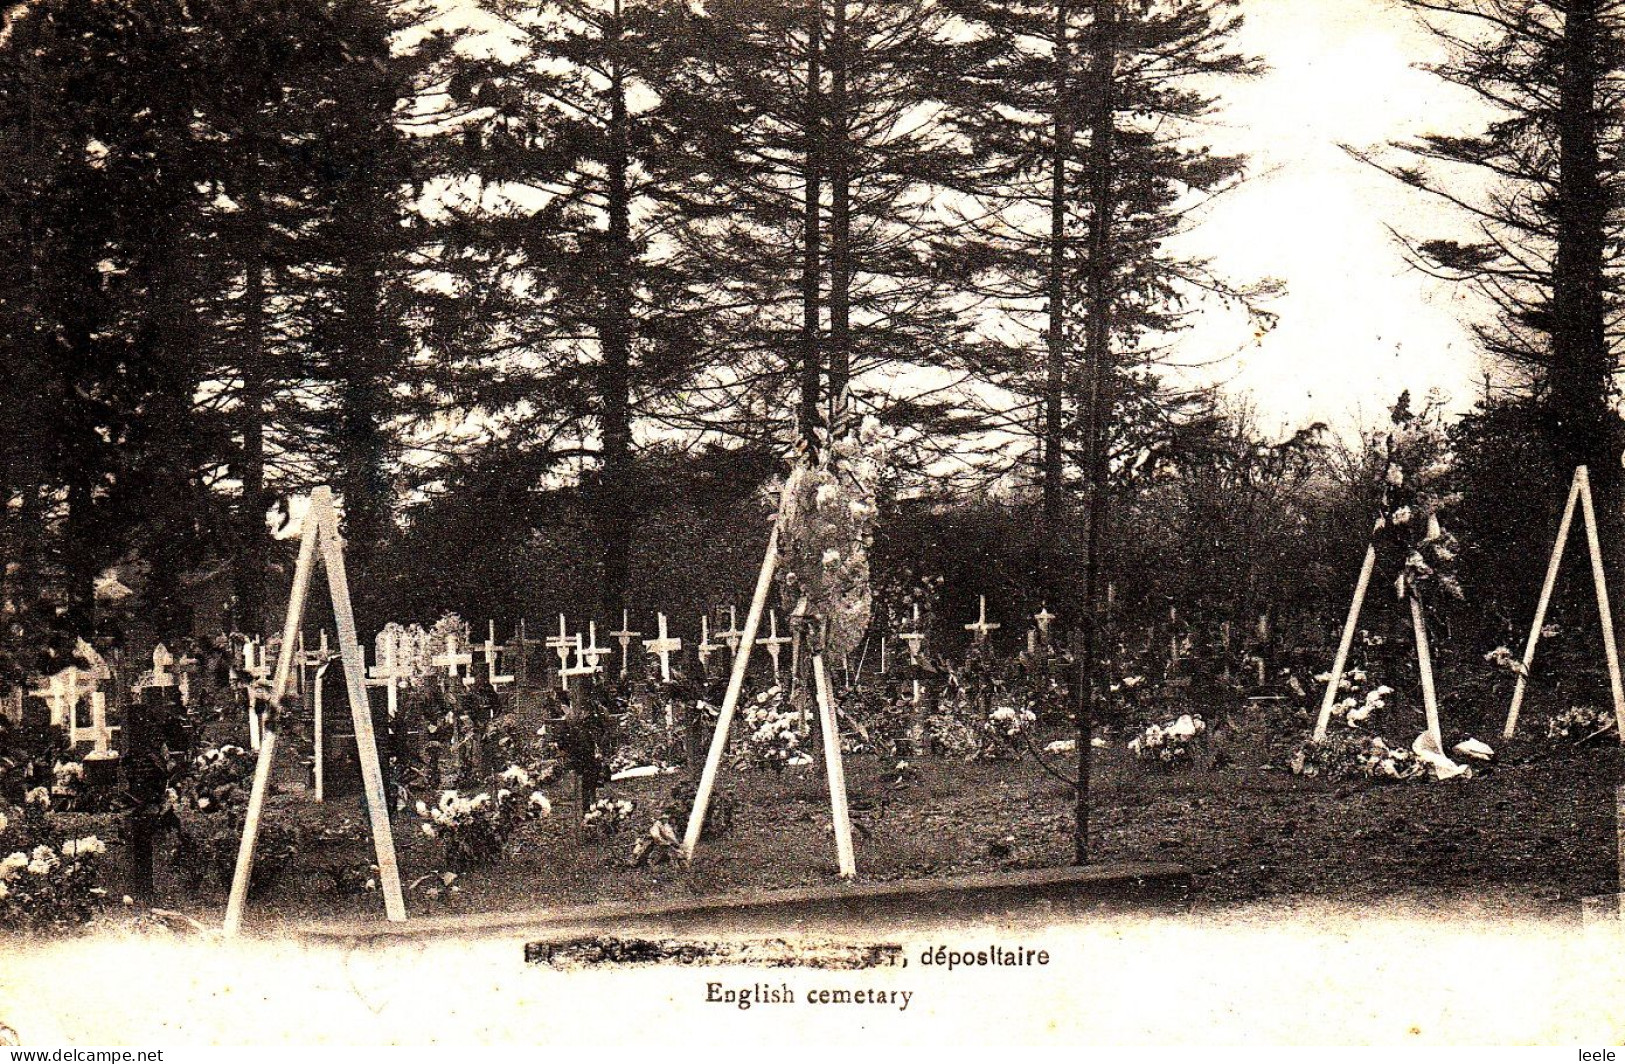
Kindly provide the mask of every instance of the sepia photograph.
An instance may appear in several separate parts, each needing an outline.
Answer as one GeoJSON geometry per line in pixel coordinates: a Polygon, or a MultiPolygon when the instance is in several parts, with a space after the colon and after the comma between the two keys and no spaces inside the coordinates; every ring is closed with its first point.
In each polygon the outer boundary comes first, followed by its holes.
{"type": "Polygon", "coordinates": [[[0,1052],[11,1061],[185,1061],[201,1047],[494,1045],[757,1049],[779,1046],[1088,1046],[1109,1053],[1203,1046],[1548,1047],[1603,1062],[1625,1041],[1625,897],[1620,866],[1625,606],[1625,0],[0,0],[0,1052]]]}

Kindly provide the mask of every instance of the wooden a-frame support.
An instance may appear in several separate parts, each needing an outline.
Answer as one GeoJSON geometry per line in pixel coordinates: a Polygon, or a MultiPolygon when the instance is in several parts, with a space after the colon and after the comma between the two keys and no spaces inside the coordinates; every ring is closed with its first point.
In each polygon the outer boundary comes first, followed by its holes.
{"type": "Polygon", "coordinates": [[[358,642],[342,547],[331,489],[323,485],[313,491],[302,531],[300,548],[269,705],[274,713],[265,720],[223,931],[226,937],[235,936],[240,929],[254,862],[255,848],[271,774],[279,724],[276,716],[289,689],[297,634],[302,623],[316,555],[320,549],[330,591],[342,664],[357,744],[364,791],[387,919],[393,922],[405,921],[406,914],[383,780],[365,683],[363,654],[358,642]]]}
{"type": "Polygon", "coordinates": [[[1575,470],[1556,536],[1502,735],[1508,740],[1514,735],[1539,641],[1571,531],[1576,504],[1580,506],[1584,523],[1617,728],[1621,742],[1625,744],[1625,687],[1622,681],[1588,469],[1583,464],[1575,470]]]}
{"type": "MultiPolygon", "coordinates": [[[[1376,562],[1376,547],[1374,540],[1367,547],[1312,737],[1315,743],[1324,742],[1342,677],[1376,562]]],[[[1416,648],[1428,732],[1437,750],[1444,750],[1424,609],[1419,590],[1413,586],[1407,596],[1416,648]]]]}
{"type": "MultiPolygon", "coordinates": [[[[774,525],[741,636],[741,649],[734,657],[723,702],[685,832],[682,849],[685,861],[692,859],[701,834],[735,714],[778,559],[778,523],[774,525]]],[[[842,878],[852,878],[856,873],[843,764],[834,704],[822,655],[817,654],[811,659],[823,736],[824,757],[828,778],[839,871],[842,878]]]]}

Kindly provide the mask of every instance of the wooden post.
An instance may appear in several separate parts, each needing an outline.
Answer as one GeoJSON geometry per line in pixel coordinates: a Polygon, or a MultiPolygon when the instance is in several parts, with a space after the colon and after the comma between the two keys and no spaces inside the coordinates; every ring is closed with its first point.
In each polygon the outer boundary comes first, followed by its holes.
{"type": "Polygon", "coordinates": [[[1408,596],[1418,658],[1419,672],[1427,721],[1427,727],[1437,750],[1444,751],[1424,610],[1419,587],[1411,586],[1408,596]]]}
{"type": "MultiPolygon", "coordinates": [[[[387,803],[365,685],[364,666],[356,632],[343,555],[330,489],[323,485],[311,494],[273,686],[271,705],[279,709],[287,694],[295,655],[296,635],[303,617],[318,546],[322,551],[338,633],[339,647],[354,724],[365,793],[387,918],[393,922],[405,921],[406,916],[387,803]]],[[[273,726],[264,728],[224,923],[224,936],[233,938],[240,930],[252,872],[256,843],[273,765],[278,730],[273,726]]]]}
{"type": "MultiPolygon", "coordinates": [[[[326,658],[316,669],[313,695],[314,735],[314,799],[318,802],[324,802],[324,761],[323,686],[326,672],[331,664],[331,658],[326,658]]],[[[325,630],[322,637],[325,651],[325,630]]]]}
{"type": "MultiPolygon", "coordinates": [[[[779,529],[776,522],[771,533],[741,637],[742,650],[733,658],[728,684],[685,832],[682,851],[685,861],[691,860],[701,834],[723,755],[726,749],[730,727],[742,691],[751,653],[769,593],[777,562],[779,529]]],[[[660,619],[662,640],[666,637],[663,614],[660,619]]],[[[665,661],[662,654],[662,666],[664,671],[665,661]]]]}
{"type": "Polygon", "coordinates": [[[1581,494],[1585,466],[1576,468],[1562,514],[1537,605],[1533,622],[1522,659],[1522,669],[1517,677],[1510,707],[1502,735],[1506,740],[1513,737],[1527,686],[1527,678],[1533,662],[1570,533],[1577,502],[1581,494]]]}
{"type": "Polygon", "coordinates": [[[1357,627],[1361,609],[1368,590],[1376,559],[1375,543],[1368,544],[1333,665],[1313,736],[1314,743],[1324,741],[1343,672],[1357,627]]]}
{"type": "Polygon", "coordinates": [[[835,837],[840,877],[851,879],[856,875],[845,779],[836,714],[822,653],[813,654],[812,665],[815,682],[831,803],[832,821],[835,837]]]}
{"type": "Polygon", "coordinates": [[[1616,727],[1621,743],[1625,743],[1625,686],[1622,680],[1597,524],[1587,469],[1582,465],[1576,472],[1581,481],[1581,503],[1585,524],[1605,654],[1616,718],[1616,727]]]}

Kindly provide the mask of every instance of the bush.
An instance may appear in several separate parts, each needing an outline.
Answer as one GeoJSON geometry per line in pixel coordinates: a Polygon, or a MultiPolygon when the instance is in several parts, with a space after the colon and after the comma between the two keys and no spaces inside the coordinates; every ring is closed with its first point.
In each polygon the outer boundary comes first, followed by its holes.
{"type": "Polygon", "coordinates": [[[467,797],[455,790],[443,791],[434,807],[420,800],[416,805],[422,831],[427,837],[442,841],[445,868],[455,872],[495,863],[502,858],[512,833],[521,824],[551,815],[551,803],[541,792],[533,789],[533,779],[527,769],[512,765],[495,778],[488,789],[467,797]]]}
{"type": "Polygon", "coordinates": [[[22,809],[0,807],[0,863],[0,930],[15,932],[59,932],[87,924],[101,908],[106,892],[98,886],[101,858],[107,846],[94,835],[76,839],[62,838],[50,825],[48,792],[41,787],[27,793],[22,809]]]}

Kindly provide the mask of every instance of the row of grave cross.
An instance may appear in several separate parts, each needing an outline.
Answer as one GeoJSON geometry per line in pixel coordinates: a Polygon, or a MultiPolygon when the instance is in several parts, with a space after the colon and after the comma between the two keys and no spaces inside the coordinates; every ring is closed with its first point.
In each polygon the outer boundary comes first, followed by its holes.
{"type": "MultiPolygon", "coordinates": [[[[114,675],[102,659],[82,643],[75,656],[92,663],[85,669],[73,664],[40,681],[28,694],[48,701],[54,724],[66,727],[70,744],[89,739],[98,753],[110,753],[112,737],[120,728],[108,724],[106,695],[98,688],[114,675]],[[88,697],[91,709],[90,727],[79,728],[75,707],[88,697]]],[[[465,646],[455,632],[447,635],[442,651],[429,660],[452,680],[471,687],[476,682],[473,649],[481,650],[488,683],[495,688],[514,683],[515,675],[501,671],[500,662],[509,649],[496,641],[495,622],[490,622],[483,645],[465,646]]],[[[596,622],[589,621],[587,635],[569,632],[565,614],[559,614],[559,631],[544,641],[558,656],[560,687],[567,691],[571,680],[600,674],[612,649],[599,644],[596,622]]],[[[414,676],[394,630],[378,636],[375,662],[367,671],[367,685],[384,688],[391,717],[397,712],[399,687],[414,676]]],[[[251,746],[259,748],[262,702],[266,698],[273,667],[270,650],[262,640],[249,639],[242,646],[242,668],[249,677],[248,716],[251,746]]],[[[179,688],[183,704],[189,701],[191,658],[178,662],[162,643],[152,653],[152,670],[144,679],[143,686],[179,688]]],[[[729,627],[713,634],[708,616],[701,617],[701,638],[695,649],[703,666],[722,649],[736,656],[744,639],[734,607],[729,608],[729,627]]],[[[640,641],[645,652],[658,660],[662,681],[671,682],[672,655],[682,652],[684,639],[670,634],[667,614],[657,614],[658,635],[640,641]]],[[[304,680],[308,669],[323,671],[336,656],[323,630],[318,645],[307,649],[302,632],[294,659],[304,680]]],[[[770,611],[768,631],[754,641],[769,654],[776,682],[781,678],[783,649],[795,640],[780,633],[776,611],[770,611]]],[[[628,673],[633,643],[643,634],[630,628],[629,611],[623,611],[622,626],[608,635],[619,643],[623,679],[628,673]]],[[[908,648],[911,663],[917,664],[925,638],[918,604],[914,606],[910,629],[897,635],[908,648]]],[[[988,620],[986,598],[981,596],[977,620],[964,626],[980,644],[1002,625],[988,620]]],[[[1054,616],[1045,608],[1035,614],[1036,636],[1047,639],[1054,616]]]]}

